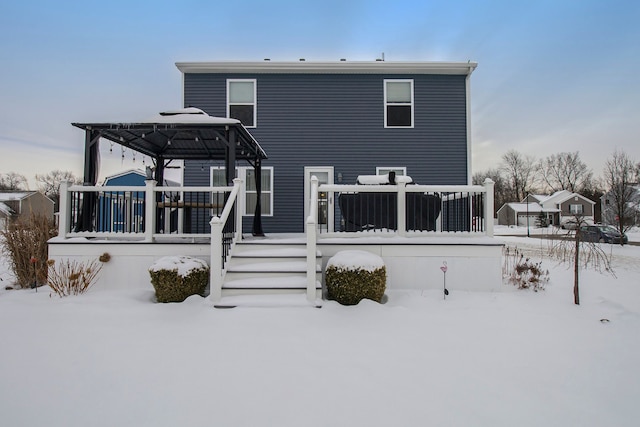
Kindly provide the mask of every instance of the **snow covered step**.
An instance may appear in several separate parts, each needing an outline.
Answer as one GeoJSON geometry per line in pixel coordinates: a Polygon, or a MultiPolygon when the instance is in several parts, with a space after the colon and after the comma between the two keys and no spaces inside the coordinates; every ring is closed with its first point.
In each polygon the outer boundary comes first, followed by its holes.
{"type": "Polygon", "coordinates": [[[261,294],[259,295],[241,295],[223,296],[221,300],[215,304],[216,308],[252,307],[262,307],[266,308],[271,307],[322,307],[322,298],[317,298],[312,302],[308,301],[306,294],[261,294]]]}
{"type": "MultiPolygon", "coordinates": [[[[291,261],[287,260],[283,261],[273,261],[270,259],[261,262],[242,263],[238,264],[231,262],[226,274],[240,272],[244,273],[249,272],[253,273],[257,272],[264,273],[306,273],[306,261],[291,261]]],[[[321,272],[321,266],[316,263],[316,271],[321,272]]]]}
{"type": "MultiPolygon", "coordinates": [[[[271,246],[264,248],[257,248],[256,245],[251,245],[248,249],[246,244],[244,248],[234,253],[233,258],[269,258],[273,257],[280,258],[306,258],[307,252],[305,247],[275,247],[271,246]]],[[[320,257],[322,256],[320,251],[316,251],[316,257],[320,257]]]]}
{"type": "MultiPolygon", "coordinates": [[[[306,289],[307,283],[306,275],[298,275],[296,276],[286,276],[278,277],[270,276],[239,279],[226,281],[224,285],[223,289],[306,289]]],[[[321,283],[316,280],[316,288],[321,290],[321,283]]]]}

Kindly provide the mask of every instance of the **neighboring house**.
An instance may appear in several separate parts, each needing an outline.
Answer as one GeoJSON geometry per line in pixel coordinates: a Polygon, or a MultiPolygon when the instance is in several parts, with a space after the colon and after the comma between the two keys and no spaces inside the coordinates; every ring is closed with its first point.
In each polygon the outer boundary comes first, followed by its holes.
{"type": "MultiPolygon", "coordinates": [[[[631,186],[631,195],[627,204],[627,211],[631,224],[627,225],[640,225],[640,185],[636,184],[631,186]]],[[[613,208],[614,203],[611,191],[609,191],[601,197],[602,223],[617,226],[618,223],[617,216],[613,208]]]]}
{"type": "Polygon", "coordinates": [[[507,203],[498,210],[498,225],[534,225],[538,219],[542,217],[548,225],[561,225],[578,215],[582,216],[585,220],[593,222],[594,218],[594,208],[595,202],[577,193],[574,193],[567,190],[560,190],[551,195],[535,195],[531,194],[519,203],[507,203]]]}
{"type": "Polygon", "coordinates": [[[48,219],[53,220],[54,216],[54,202],[42,193],[34,191],[0,191],[0,219],[4,224],[9,220],[14,220],[24,218],[28,218],[31,213],[41,214],[47,217],[48,219]]]}
{"type": "MultiPolygon", "coordinates": [[[[98,231],[103,232],[138,232],[142,230],[144,214],[144,188],[139,192],[124,192],[120,191],[104,192],[100,194],[98,204],[98,231]]],[[[103,184],[104,187],[128,186],[137,186],[144,187],[147,176],[146,172],[137,169],[133,169],[106,177],[103,184]]],[[[163,185],[172,187],[179,186],[179,183],[165,179],[163,185]]],[[[167,194],[168,198],[172,194],[167,194]]]]}
{"type": "MultiPolygon", "coordinates": [[[[212,116],[237,118],[247,127],[269,156],[262,164],[262,223],[266,232],[302,232],[306,214],[305,195],[310,187],[310,177],[316,175],[322,184],[355,184],[358,175],[385,174],[392,170],[398,175],[410,175],[415,183],[426,185],[466,185],[471,183],[469,115],[469,78],[477,64],[472,62],[456,63],[414,62],[400,63],[380,61],[370,62],[236,62],[176,63],[183,76],[184,105],[200,108],[212,116]]],[[[221,185],[226,173],[221,163],[185,160],[183,185],[221,185]]],[[[249,230],[256,203],[254,170],[249,167],[237,167],[237,175],[246,181],[245,208],[245,227],[249,230]]],[[[329,197],[326,209],[331,211],[336,201],[329,197]]]]}

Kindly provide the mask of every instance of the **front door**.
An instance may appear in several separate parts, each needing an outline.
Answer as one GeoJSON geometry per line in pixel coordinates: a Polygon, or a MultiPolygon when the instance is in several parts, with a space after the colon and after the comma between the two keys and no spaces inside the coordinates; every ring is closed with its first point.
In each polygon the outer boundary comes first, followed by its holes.
{"type": "MultiPolygon", "coordinates": [[[[305,167],[304,197],[305,209],[305,220],[309,213],[309,206],[311,183],[311,176],[317,176],[319,185],[326,184],[334,184],[334,167],[305,167]]],[[[318,230],[331,232],[334,231],[334,217],[333,194],[324,192],[318,193],[318,230]]]]}

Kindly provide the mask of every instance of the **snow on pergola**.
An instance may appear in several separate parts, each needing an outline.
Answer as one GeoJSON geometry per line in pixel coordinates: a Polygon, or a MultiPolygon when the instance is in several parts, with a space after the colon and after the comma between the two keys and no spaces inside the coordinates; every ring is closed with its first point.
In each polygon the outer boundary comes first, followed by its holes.
{"type": "Polygon", "coordinates": [[[226,180],[230,186],[234,177],[237,160],[244,160],[254,167],[258,196],[253,230],[254,234],[262,234],[260,217],[261,161],[267,158],[267,154],[240,121],[235,119],[215,117],[209,115],[201,109],[191,107],[170,111],[162,112],[146,120],[124,123],[118,122],[96,123],[71,123],[85,132],[84,185],[96,185],[99,165],[99,142],[101,138],[151,157],[155,163],[154,179],[158,182],[164,182],[164,170],[170,160],[225,160],[226,180]]]}

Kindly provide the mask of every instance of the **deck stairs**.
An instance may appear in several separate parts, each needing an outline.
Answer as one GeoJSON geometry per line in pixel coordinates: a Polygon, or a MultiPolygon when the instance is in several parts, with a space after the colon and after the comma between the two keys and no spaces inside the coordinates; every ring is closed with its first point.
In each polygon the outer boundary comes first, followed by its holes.
{"type": "Polygon", "coordinates": [[[307,249],[304,241],[292,241],[272,239],[240,241],[235,246],[230,260],[222,287],[222,298],[214,305],[219,308],[242,306],[273,307],[294,306],[311,306],[320,307],[322,303],[322,257],[320,252],[316,251],[316,299],[312,302],[308,301],[306,288],[307,284],[307,249]]]}

